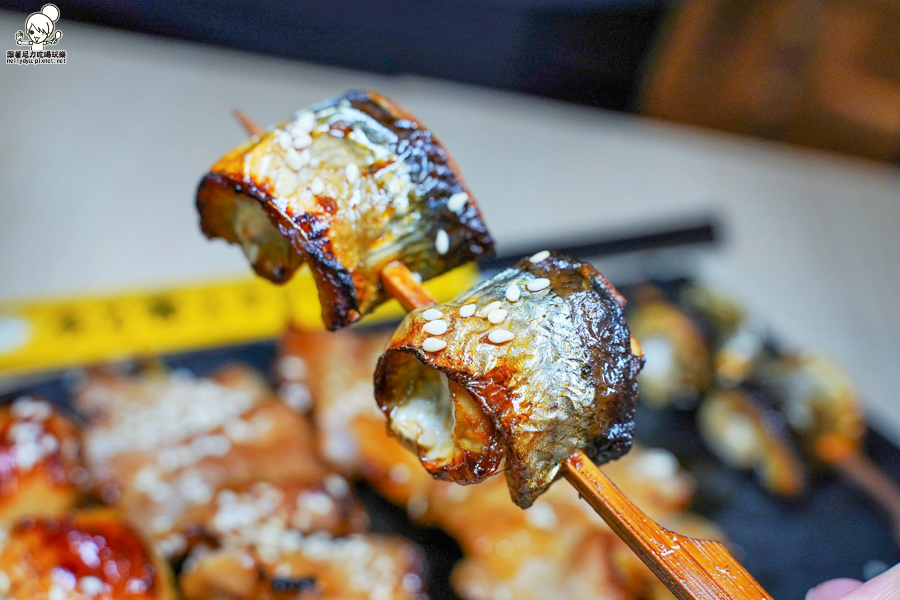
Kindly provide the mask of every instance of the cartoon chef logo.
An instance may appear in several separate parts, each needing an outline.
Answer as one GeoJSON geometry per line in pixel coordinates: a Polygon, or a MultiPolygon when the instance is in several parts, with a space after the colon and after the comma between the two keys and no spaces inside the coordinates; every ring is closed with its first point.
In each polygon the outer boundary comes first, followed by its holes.
{"type": "Polygon", "coordinates": [[[43,51],[45,45],[54,45],[62,38],[62,32],[55,30],[55,22],[59,19],[60,13],[58,7],[53,4],[45,4],[39,12],[32,13],[26,20],[26,31],[17,31],[15,37],[17,45],[30,45],[33,52],[43,51]]]}

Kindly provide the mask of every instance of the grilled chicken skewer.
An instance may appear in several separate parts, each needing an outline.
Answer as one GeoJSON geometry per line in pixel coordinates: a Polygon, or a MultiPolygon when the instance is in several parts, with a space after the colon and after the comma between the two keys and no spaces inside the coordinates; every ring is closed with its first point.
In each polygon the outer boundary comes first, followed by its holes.
{"type": "MultiPolygon", "coordinates": [[[[628,335],[621,312],[622,298],[605,279],[588,265],[546,253],[540,253],[527,261],[534,265],[547,260],[566,263],[568,286],[578,289],[572,280],[572,273],[580,273],[584,287],[598,286],[605,291],[605,300],[612,300],[616,307],[612,320],[604,328],[626,338],[618,343],[627,347],[627,352],[619,351],[619,367],[630,373],[630,377],[624,377],[615,398],[606,398],[613,414],[622,410],[611,423],[591,423],[577,431],[575,446],[568,457],[558,456],[558,447],[549,462],[533,456],[520,456],[522,464],[510,478],[519,485],[511,490],[517,503],[525,508],[561,473],[670,590],[680,600],[772,599],[720,543],[680,536],[657,525],[638,508],[599,470],[583,448],[590,443],[594,455],[607,460],[625,453],[629,449],[636,388],[635,378],[641,362],[639,347],[628,335]],[[615,400],[626,401],[624,406],[617,405],[615,400]]],[[[418,277],[399,259],[380,265],[378,279],[386,293],[394,297],[409,311],[435,306],[435,301],[421,285],[418,277]]],[[[473,403],[457,402],[472,407],[469,421],[482,426],[483,439],[470,440],[478,455],[473,465],[464,458],[448,471],[460,475],[460,482],[471,483],[496,471],[502,454],[485,450],[483,442],[492,440],[489,424],[473,403]]],[[[527,290],[539,292],[549,286],[549,279],[531,274],[524,284],[527,290]]],[[[390,369],[380,364],[376,378],[376,398],[378,394],[380,375],[383,389],[387,389],[390,369]]],[[[426,353],[429,346],[437,351],[447,346],[445,341],[426,338],[421,345],[426,353]]],[[[504,344],[510,332],[502,329],[500,334],[485,334],[492,344],[504,344]]],[[[458,400],[468,395],[463,387],[450,385],[450,394],[458,400]]],[[[421,452],[425,445],[419,434],[411,445],[421,452]]],[[[506,293],[507,299],[518,298],[510,282],[506,293]]],[[[378,398],[383,410],[391,412],[391,402],[378,398]]],[[[608,312],[611,306],[593,307],[595,314],[608,312]]],[[[555,447],[551,440],[545,438],[542,445],[546,450],[555,447]]],[[[322,306],[326,324],[335,327],[322,306]]],[[[588,315],[579,315],[589,330],[588,315]]],[[[495,319],[486,312],[484,317],[493,323],[495,319]]],[[[566,440],[556,440],[564,449],[566,440]]],[[[490,240],[485,230],[483,239],[490,240]]],[[[596,365],[600,370],[609,365],[596,365]]],[[[422,461],[428,469],[428,459],[422,461]]],[[[437,471],[447,472],[437,465],[437,471]]]]}

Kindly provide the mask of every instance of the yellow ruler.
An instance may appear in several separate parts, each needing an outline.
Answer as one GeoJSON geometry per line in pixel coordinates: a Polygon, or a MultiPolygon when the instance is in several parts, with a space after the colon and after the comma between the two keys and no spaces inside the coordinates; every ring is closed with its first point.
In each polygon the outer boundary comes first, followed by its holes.
{"type": "MultiPolygon", "coordinates": [[[[278,286],[259,278],[213,283],[162,290],[56,300],[0,301],[0,375],[55,369],[134,357],[186,351],[274,338],[289,324],[308,329],[323,328],[315,283],[309,270],[304,268],[286,285],[278,286]]],[[[427,282],[425,286],[440,301],[449,300],[476,283],[479,277],[477,266],[469,264],[427,282]]],[[[363,324],[399,319],[405,313],[396,301],[389,301],[363,320],[363,324]]]]}

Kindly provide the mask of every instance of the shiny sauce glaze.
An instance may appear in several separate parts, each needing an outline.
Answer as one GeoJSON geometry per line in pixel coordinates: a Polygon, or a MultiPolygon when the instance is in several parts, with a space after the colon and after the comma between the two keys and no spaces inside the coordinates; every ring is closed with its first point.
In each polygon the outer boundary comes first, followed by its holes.
{"type": "Polygon", "coordinates": [[[60,520],[48,519],[22,521],[11,531],[5,552],[1,556],[4,562],[15,559],[24,569],[17,570],[40,579],[47,589],[57,586],[66,591],[77,590],[87,596],[114,598],[126,597],[138,599],[159,597],[159,586],[156,568],[143,542],[132,529],[109,514],[101,515],[84,515],[60,520]]]}

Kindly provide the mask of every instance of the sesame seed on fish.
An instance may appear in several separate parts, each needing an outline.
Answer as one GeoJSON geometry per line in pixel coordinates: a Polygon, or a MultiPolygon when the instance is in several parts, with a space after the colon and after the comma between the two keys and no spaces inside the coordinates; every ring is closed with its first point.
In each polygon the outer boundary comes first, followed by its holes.
{"type": "Polygon", "coordinates": [[[499,301],[495,301],[490,303],[481,309],[478,314],[482,317],[486,317],[492,311],[502,307],[502,303],[499,301]]]}
{"type": "Polygon", "coordinates": [[[497,324],[501,322],[507,317],[508,313],[505,309],[499,308],[490,312],[487,317],[488,321],[494,324],[497,324]]]}
{"type": "Polygon", "coordinates": [[[435,335],[441,335],[445,333],[448,329],[448,325],[446,321],[438,319],[439,320],[428,321],[423,327],[423,331],[430,334],[435,335]]]}
{"type": "Polygon", "coordinates": [[[446,348],[447,344],[445,341],[432,337],[430,337],[425,339],[422,345],[423,350],[427,352],[437,352],[446,348]]]}
{"type": "Polygon", "coordinates": [[[488,340],[492,343],[497,344],[501,344],[509,341],[514,338],[514,334],[506,330],[499,329],[490,332],[488,336],[488,340]]]}
{"type": "Polygon", "coordinates": [[[550,285],[550,280],[546,278],[537,278],[528,282],[526,285],[527,290],[532,292],[536,292],[542,290],[546,288],[550,285]]]}
{"type": "Polygon", "coordinates": [[[439,255],[445,255],[449,251],[450,243],[449,236],[445,230],[441,229],[437,233],[435,241],[435,248],[439,255]]]}
{"type": "Polygon", "coordinates": [[[423,312],[423,318],[427,321],[432,321],[443,318],[443,314],[439,309],[431,308],[423,312]]]}
{"type": "Polygon", "coordinates": [[[462,210],[469,199],[469,195],[464,192],[459,192],[450,196],[447,202],[447,209],[455,213],[459,213],[462,210]]]}

